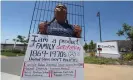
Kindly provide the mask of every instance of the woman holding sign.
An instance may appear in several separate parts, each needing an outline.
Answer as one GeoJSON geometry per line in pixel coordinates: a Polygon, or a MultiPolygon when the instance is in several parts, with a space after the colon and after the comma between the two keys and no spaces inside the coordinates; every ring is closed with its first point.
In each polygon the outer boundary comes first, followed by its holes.
{"type": "Polygon", "coordinates": [[[58,4],[60,5],[57,5],[54,11],[54,17],[52,21],[50,22],[41,22],[39,25],[39,32],[40,34],[53,35],[59,36],[72,37],[81,38],[81,31],[82,31],[80,27],[77,25],[71,26],[73,25],[68,24],[67,15],[67,9],[65,5],[58,4]]]}
{"type": "Polygon", "coordinates": [[[82,53],[83,51],[82,47],[80,44],[78,39],[76,38],[81,38],[81,28],[77,25],[71,26],[73,25],[68,24],[67,17],[67,10],[66,6],[62,5],[57,5],[54,11],[54,17],[52,21],[50,22],[41,22],[39,25],[39,34],[50,35],[56,35],[54,36],[45,37],[40,35],[34,34],[30,37],[30,39],[26,53],[26,57],[25,58],[22,70],[21,80],[64,80],[74,80],[75,77],[75,80],[83,80],[83,76],[84,58],[82,53]],[[66,36],[64,37],[59,37],[61,36],[66,36]],[[70,38],[72,37],[77,37],[75,38],[70,38]],[[58,43],[55,42],[58,41],[58,43]]]}

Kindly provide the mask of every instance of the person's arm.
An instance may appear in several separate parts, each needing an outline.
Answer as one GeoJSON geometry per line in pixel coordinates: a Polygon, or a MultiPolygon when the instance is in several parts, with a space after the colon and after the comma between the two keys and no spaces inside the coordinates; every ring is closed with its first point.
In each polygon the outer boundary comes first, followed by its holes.
{"type": "Polygon", "coordinates": [[[81,34],[82,30],[80,26],[78,25],[74,25],[74,33],[77,38],[81,38],[81,34]]]}
{"type": "Polygon", "coordinates": [[[38,25],[39,30],[39,34],[47,34],[47,30],[48,24],[47,26],[47,21],[43,22],[40,22],[39,27],[38,25]]]}

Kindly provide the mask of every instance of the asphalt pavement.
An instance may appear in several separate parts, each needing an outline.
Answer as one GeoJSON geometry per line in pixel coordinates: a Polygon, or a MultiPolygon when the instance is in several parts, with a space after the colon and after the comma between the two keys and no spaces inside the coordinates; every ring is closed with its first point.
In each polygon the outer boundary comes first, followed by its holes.
{"type": "Polygon", "coordinates": [[[20,76],[21,72],[22,65],[24,60],[24,56],[20,56],[18,57],[14,57],[2,58],[1,61],[1,72],[12,74],[20,76]]]}

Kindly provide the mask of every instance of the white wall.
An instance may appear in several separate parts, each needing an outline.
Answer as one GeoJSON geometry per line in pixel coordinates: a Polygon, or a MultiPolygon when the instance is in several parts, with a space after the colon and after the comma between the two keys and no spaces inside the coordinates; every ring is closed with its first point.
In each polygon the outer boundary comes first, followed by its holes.
{"type": "MultiPolygon", "coordinates": [[[[100,53],[107,54],[119,54],[117,42],[98,42],[97,45],[97,49],[99,45],[99,47],[103,49],[102,50],[100,53]]],[[[98,49],[97,52],[98,53],[99,53],[98,49]]]]}

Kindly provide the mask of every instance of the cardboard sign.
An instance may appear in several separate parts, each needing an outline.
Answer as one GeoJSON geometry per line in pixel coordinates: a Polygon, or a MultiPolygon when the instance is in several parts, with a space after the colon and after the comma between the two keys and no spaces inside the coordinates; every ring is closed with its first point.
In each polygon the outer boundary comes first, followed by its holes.
{"type": "Polygon", "coordinates": [[[55,36],[48,35],[32,34],[30,37],[29,42],[27,48],[26,54],[24,60],[21,73],[21,80],[84,80],[84,72],[83,70],[84,66],[84,62],[83,49],[81,45],[80,44],[79,40],[76,38],[65,37],[55,36]]]}

